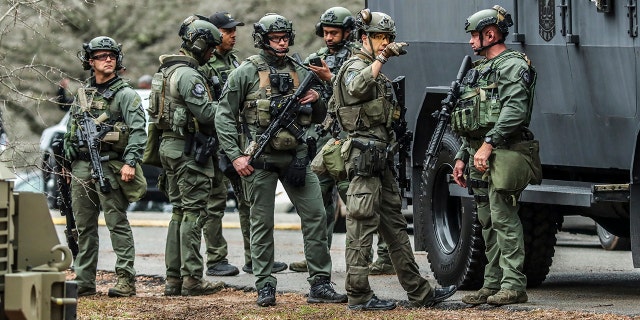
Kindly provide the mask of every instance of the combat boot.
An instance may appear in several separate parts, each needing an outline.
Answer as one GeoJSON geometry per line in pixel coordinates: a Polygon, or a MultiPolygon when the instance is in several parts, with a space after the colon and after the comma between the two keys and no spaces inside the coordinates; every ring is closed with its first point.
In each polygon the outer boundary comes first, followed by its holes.
{"type": "Polygon", "coordinates": [[[275,306],[276,304],[276,295],[275,297],[276,289],[269,283],[267,283],[264,287],[258,290],[258,297],[256,302],[258,306],[265,307],[271,306],[275,306]]]}
{"type": "Polygon", "coordinates": [[[386,300],[382,300],[378,299],[374,294],[371,299],[364,303],[360,304],[348,305],[348,310],[361,311],[378,311],[391,310],[396,308],[396,303],[386,300]]]}
{"type": "Polygon", "coordinates": [[[372,275],[394,275],[397,273],[396,272],[392,264],[383,262],[379,259],[378,259],[369,266],[369,274],[372,275]]]}
{"type": "Polygon", "coordinates": [[[96,295],[97,293],[96,289],[93,287],[78,287],[77,292],[78,297],[80,297],[96,295]]]}
{"type": "Polygon", "coordinates": [[[214,282],[210,282],[203,279],[193,277],[189,276],[185,276],[183,279],[181,294],[183,296],[191,296],[206,295],[215,293],[223,289],[226,283],[220,281],[214,282]]]}
{"type": "Polygon", "coordinates": [[[236,267],[230,264],[226,261],[222,261],[208,268],[207,272],[205,273],[209,276],[234,276],[238,274],[239,274],[239,269],[236,267]]]}
{"type": "Polygon", "coordinates": [[[298,262],[293,262],[289,264],[289,269],[296,272],[308,272],[307,260],[303,260],[298,262]]]}
{"type": "Polygon", "coordinates": [[[318,276],[311,287],[308,297],[308,303],[344,303],[348,300],[347,296],[343,294],[339,294],[335,291],[331,282],[329,278],[321,276],[318,276]]]}
{"type": "Polygon", "coordinates": [[[165,297],[166,296],[177,296],[181,295],[182,283],[183,283],[181,278],[175,277],[167,276],[164,292],[165,297]]]}
{"type": "Polygon", "coordinates": [[[487,303],[487,298],[498,293],[499,289],[494,289],[484,288],[484,287],[474,293],[468,294],[462,297],[461,301],[467,304],[476,305],[487,303]]]}
{"type": "Polygon", "coordinates": [[[136,295],[135,281],[135,277],[127,272],[121,270],[117,272],[118,281],[116,285],[108,290],[108,297],[128,297],[136,295]]]}
{"type": "Polygon", "coordinates": [[[504,305],[520,303],[524,303],[528,301],[528,297],[525,291],[519,291],[503,288],[501,288],[496,294],[491,296],[487,298],[487,303],[491,305],[504,305]]]}

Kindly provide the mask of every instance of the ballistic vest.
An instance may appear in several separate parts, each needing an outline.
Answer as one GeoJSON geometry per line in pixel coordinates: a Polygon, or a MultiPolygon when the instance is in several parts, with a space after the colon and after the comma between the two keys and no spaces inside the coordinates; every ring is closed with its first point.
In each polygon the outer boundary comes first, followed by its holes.
{"type": "Polygon", "coordinates": [[[511,59],[520,59],[529,65],[529,71],[523,80],[528,87],[529,93],[528,109],[524,126],[528,126],[530,122],[536,78],[536,73],[525,54],[515,51],[509,50],[490,60],[483,59],[474,62],[474,67],[468,71],[463,80],[463,90],[451,117],[451,126],[454,132],[462,136],[474,138],[481,138],[495,126],[503,107],[498,89],[498,73],[502,64],[511,59]]]}

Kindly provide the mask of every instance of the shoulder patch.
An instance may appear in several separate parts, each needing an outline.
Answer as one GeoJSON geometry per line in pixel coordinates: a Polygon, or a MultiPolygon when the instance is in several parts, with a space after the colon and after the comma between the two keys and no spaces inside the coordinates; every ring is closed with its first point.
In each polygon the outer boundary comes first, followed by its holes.
{"type": "Polygon", "coordinates": [[[196,83],[193,88],[192,90],[192,94],[197,97],[201,99],[206,91],[206,90],[203,84],[201,83],[196,83]]]}
{"type": "Polygon", "coordinates": [[[523,68],[520,72],[520,76],[521,78],[528,87],[530,85],[532,80],[531,77],[530,73],[528,69],[523,68]]]}
{"type": "Polygon", "coordinates": [[[346,76],[345,79],[345,85],[347,85],[356,77],[357,73],[356,71],[349,71],[346,76]]]}

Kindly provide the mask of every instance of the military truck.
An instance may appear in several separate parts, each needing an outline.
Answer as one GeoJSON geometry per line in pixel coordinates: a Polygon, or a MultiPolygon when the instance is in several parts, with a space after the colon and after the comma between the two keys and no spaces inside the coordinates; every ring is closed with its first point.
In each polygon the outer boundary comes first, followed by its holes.
{"type": "Polygon", "coordinates": [[[402,195],[414,209],[415,250],[427,252],[433,274],[441,285],[455,284],[470,289],[481,286],[485,261],[483,243],[472,197],[449,179],[461,140],[449,130],[445,135],[435,168],[427,170],[424,165],[425,152],[437,122],[431,114],[438,110],[466,55],[473,55],[464,26],[467,16],[499,3],[511,14],[514,22],[506,42],[507,46],[526,53],[536,68],[538,76],[531,127],[540,143],[544,180],[541,185],[530,186],[522,193],[520,214],[525,232],[526,259],[525,266],[529,286],[537,286],[545,279],[552,261],[557,232],[566,216],[579,215],[593,218],[599,225],[616,236],[630,237],[634,267],[640,267],[640,117],[638,110],[640,87],[640,40],[638,36],[638,0],[584,0],[495,1],[487,0],[444,1],[440,0],[407,0],[401,1],[367,0],[365,7],[390,14],[397,26],[398,40],[409,43],[407,56],[390,59],[383,71],[391,79],[400,75],[406,76],[407,119],[414,134],[407,175],[412,178],[411,189],[402,195]]]}
{"type": "Polygon", "coordinates": [[[9,319],[76,319],[77,303],[77,284],[73,281],[66,281],[65,271],[71,266],[72,254],[68,247],[61,245],[54,227],[44,194],[24,192],[16,193],[13,188],[16,176],[0,162],[0,320],[9,319]]]}

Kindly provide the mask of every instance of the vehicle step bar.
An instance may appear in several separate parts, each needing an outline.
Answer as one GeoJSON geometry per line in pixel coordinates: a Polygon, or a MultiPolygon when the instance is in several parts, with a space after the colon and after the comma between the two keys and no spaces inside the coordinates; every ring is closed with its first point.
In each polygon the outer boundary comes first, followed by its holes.
{"type": "MultiPolygon", "coordinates": [[[[597,184],[586,182],[573,182],[550,180],[543,180],[542,184],[538,185],[530,185],[521,193],[520,202],[551,204],[584,207],[590,207],[597,202],[629,202],[630,196],[630,191],[629,184],[597,184]]],[[[472,197],[465,188],[463,188],[454,183],[450,176],[449,187],[449,192],[451,196],[467,197],[472,197]]]]}

